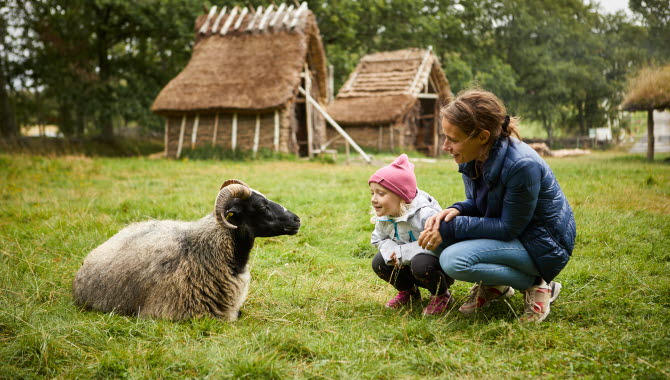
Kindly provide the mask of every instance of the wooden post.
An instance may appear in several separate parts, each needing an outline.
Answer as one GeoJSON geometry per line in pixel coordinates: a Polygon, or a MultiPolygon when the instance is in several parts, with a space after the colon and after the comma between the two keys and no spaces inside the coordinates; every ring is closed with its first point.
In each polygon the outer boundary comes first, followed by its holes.
{"type": "Polygon", "coordinates": [[[231,143],[231,147],[232,151],[236,151],[237,139],[237,112],[233,114],[232,124],[231,143]]]}
{"type": "Polygon", "coordinates": [[[260,114],[256,114],[256,121],[254,134],[253,145],[253,156],[255,159],[258,149],[260,134],[260,114]]]}
{"type": "Polygon", "coordinates": [[[280,132],[279,117],[279,111],[275,109],[274,114],[274,140],[273,138],[274,151],[277,152],[279,151],[279,136],[280,132]]]}
{"type": "Polygon", "coordinates": [[[168,135],[169,121],[169,117],[167,117],[165,123],[165,127],[164,146],[164,157],[167,158],[168,156],[168,146],[169,140],[168,135]]]}
{"type": "Polygon", "coordinates": [[[186,119],[186,115],[183,115],[180,130],[180,132],[178,144],[176,156],[177,159],[180,158],[181,153],[183,144],[184,133],[185,129],[186,119]]]}
{"type": "Polygon", "coordinates": [[[215,115],[215,119],[214,126],[212,143],[212,147],[215,147],[216,145],[216,141],[218,129],[219,118],[219,114],[218,111],[215,115]]]}
{"type": "Polygon", "coordinates": [[[345,140],[345,148],[346,162],[348,163],[350,160],[350,147],[349,142],[345,140]]]}
{"type": "MultiPolygon", "coordinates": [[[[305,102],[306,118],[307,135],[308,153],[308,157],[311,158],[313,157],[313,130],[312,109],[311,104],[307,101],[305,102]]],[[[305,87],[306,97],[310,97],[311,85],[311,80],[310,71],[306,62],[304,68],[305,87]]]]}
{"type": "Polygon", "coordinates": [[[380,151],[382,150],[383,140],[383,126],[379,126],[378,133],[378,150],[380,151]]]}
{"type": "Polygon", "coordinates": [[[305,90],[302,87],[298,87],[299,92],[306,96],[306,100],[312,104],[316,110],[320,112],[326,120],[339,133],[344,137],[346,141],[352,145],[368,164],[371,164],[371,159],[356,143],[337,123],[318,103],[318,102],[311,97],[306,94],[305,90]]]}
{"type": "Polygon", "coordinates": [[[647,117],[648,136],[647,159],[649,161],[653,161],[654,159],[655,140],[654,131],[654,120],[653,115],[654,109],[649,109],[647,117]]]}
{"type": "Polygon", "coordinates": [[[197,140],[197,134],[199,123],[199,114],[196,114],[194,121],[191,139],[191,149],[195,149],[195,145],[197,140]]]}
{"type": "Polygon", "coordinates": [[[390,148],[392,152],[394,149],[394,125],[390,125],[390,148]]]}

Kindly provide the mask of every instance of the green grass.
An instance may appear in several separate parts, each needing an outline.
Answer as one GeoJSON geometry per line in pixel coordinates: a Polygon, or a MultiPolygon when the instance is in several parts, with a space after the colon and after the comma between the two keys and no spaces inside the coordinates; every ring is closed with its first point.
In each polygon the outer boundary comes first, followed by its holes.
{"type": "MultiPolygon", "coordinates": [[[[558,279],[565,287],[546,322],[538,325],[521,325],[516,320],[524,305],[519,295],[472,318],[460,316],[455,309],[441,317],[423,317],[420,306],[395,312],[382,306],[393,294],[391,287],[377,278],[370,269],[371,248],[367,178],[378,166],[282,160],[266,161],[151,160],[140,158],[105,158],[14,156],[0,154],[0,378],[340,378],[527,378],[531,377],[668,378],[670,369],[670,165],[661,161],[646,163],[643,157],[599,152],[589,156],[549,160],[575,211],[579,232],[573,258],[558,279]],[[257,240],[251,260],[252,284],[241,320],[231,324],[207,318],[178,322],[142,319],[78,310],[71,301],[71,281],[87,253],[127,224],[149,218],[193,220],[209,212],[221,181],[238,177],[301,216],[304,225],[298,235],[257,240]]],[[[454,163],[447,159],[416,161],[419,186],[439,199],[443,207],[462,198],[462,183],[454,163]]],[[[464,298],[470,284],[457,282],[453,288],[456,298],[464,298]]],[[[392,157],[376,157],[388,162],[392,157]]]]}

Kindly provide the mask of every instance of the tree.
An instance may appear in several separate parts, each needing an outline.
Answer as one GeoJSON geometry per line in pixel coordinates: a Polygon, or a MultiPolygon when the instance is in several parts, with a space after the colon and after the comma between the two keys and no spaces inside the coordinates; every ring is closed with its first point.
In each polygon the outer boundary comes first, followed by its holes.
{"type": "Polygon", "coordinates": [[[15,113],[9,97],[9,86],[12,76],[8,75],[10,63],[8,54],[11,50],[11,46],[8,34],[9,20],[11,16],[9,8],[0,8],[0,136],[7,138],[17,137],[19,133],[18,127],[16,122],[15,113]]]}
{"type": "Polygon", "coordinates": [[[621,105],[623,109],[629,111],[647,111],[648,141],[647,160],[653,161],[654,157],[654,131],[653,110],[662,110],[670,108],[670,63],[664,67],[657,68],[653,67],[646,67],[642,69],[630,80],[626,97],[621,105]]]}

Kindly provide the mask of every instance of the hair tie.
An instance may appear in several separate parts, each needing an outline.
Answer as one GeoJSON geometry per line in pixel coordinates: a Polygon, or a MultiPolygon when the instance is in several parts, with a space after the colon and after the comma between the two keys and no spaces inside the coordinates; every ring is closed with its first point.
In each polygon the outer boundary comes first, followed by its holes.
{"type": "Polygon", "coordinates": [[[510,121],[510,116],[508,115],[506,115],[504,119],[504,121],[502,125],[502,129],[504,132],[508,132],[508,128],[510,121]]]}

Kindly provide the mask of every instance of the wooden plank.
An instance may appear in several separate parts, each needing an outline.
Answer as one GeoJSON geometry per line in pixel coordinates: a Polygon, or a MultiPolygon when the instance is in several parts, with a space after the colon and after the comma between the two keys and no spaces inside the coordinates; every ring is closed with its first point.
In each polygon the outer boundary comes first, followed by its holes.
{"type": "MultiPolygon", "coordinates": [[[[306,96],[307,101],[308,101],[314,106],[316,110],[320,112],[336,131],[342,135],[348,143],[352,145],[369,165],[371,163],[371,159],[356,143],[337,123],[318,103],[316,100],[311,97],[306,96]]],[[[306,95],[305,89],[298,87],[299,91],[304,95],[306,95]]]]}
{"type": "Polygon", "coordinates": [[[198,32],[201,34],[206,34],[209,28],[211,20],[216,12],[217,8],[217,6],[212,6],[205,22],[198,32]]]}
{"type": "Polygon", "coordinates": [[[237,121],[237,113],[234,113],[233,116],[232,122],[231,143],[231,147],[234,152],[236,150],[237,142],[237,126],[238,128],[237,121]]]}
{"type": "Polygon", "coordinates": [[[191,149],[194,149],[195,147],[196,142],[197,138],[197,134],[199,123],[199,114],[196,114],[194,121],[191,139],[191,149]]]}
{"type": "Polygon", "coordinates": [[[258,149],[259,142],[260,136],[260,114],[256,114],[256,121],[254,133],[253,144],[253,149],[252,147],[253,153],[253,157],[257,157],[256,156],[258,149]]]}
{"type": "Polygon", "coordinates": [[[277,152],[279,151],[279,136],[280,132],[279,115],[279,111],[275,109],[274,114],[274,137],[273,139],[274,151],[277,152]]]}
{"type": "Polygon", "coordinates": [[[249,31],[253,29],[255,21],[256,21],[260,14],[261,15],[263,11],[263,6],[259,6],[256,10],[251,19],[251,20],[247,26],[246,31],[249,31]]]}
{"type": "Polygon", "coordinates": [[[184,133],[185,129],[186,119],[186,115],[183,115],[180,130],[180,132],[176,156],[177,159],[180,158],[181,153],[183,144],[184,133]]]}
{"type": "Polygon", "coordinates": [[[224,24],[222,28],[220,33],[221,35],[225,35],[236,16],[237,16],[238,8],[239,7],[235,6],[232,11],[230,15],[224,24]]]}
{"type": "Polygon", "coordinates": [[[216,33],[217,30],[221,20],[225,14],[227,10],[227,8],[228,7],[224,6],[219,14],[216,19],[212,28],[212,33],[216,33]]]}
{"type": "Polygon", "coordinates": [[[409,88],[409,91],[413,93],[417,91],[414,89],[421,75],[422,75],[423,69],[432,51],[432,46],[429,46],[427,50],[417,71],[416,75],[409,88]]]}
{"type": "Polygon", "coordinates": [[[212,142],[212,147],[215,147],[216,145],[216,141],[218,129],[219,119],[219,115],[218,111],[215,115],[215,119],[214,126],[212,142]]]}
{"type": "Polygon", "coordinates": [[[292,13],[294,9],[294,5],[290,5],[286,11],[286,14],[282,22],[283,27],[284,26],[287,26],[292,14],[292,13]]]}
{"type": "MultiPolygon", "coordinates": [[[[307,136],[308,152],[308,157],[312,158],[314,153],[313,152],[313,127],[312,112],[311,107],[309,102],[305,103],[306,117],[307,136]]],[[[308,65],[305,62],[304,67],[305,91],[305,96],[306,98],[310,97],[311,87],[311,77],[308,65]]]]}
{"type": "Polygon", "coordinates": [[[240,26],[248,12],[248,8],[244,7],[238,19],[233,28],[233,30],[237,30],[240,26]]]}
{"type": "Polygon", "coordinates": [[[169,116],[165,121],[165,127],[164,146],[164,157],[167,158],[168,156],[168,146],[169,140],[168,136],[169,128],[169,116]]]}
{"type": "Polygon", "coordinates": [[[416,96],[420,99],[438,99],[438,94],[420,93],[416,96]]]}
{"type": "Polygon", "coordinates": [[[300,6],[295,12],[290,27],[291,29],[295,27],[297,24],[299,17],[306,11],[308,6],[307,2],[303,2],[300,6]]]}
{"type": "Polygon", "coordinates": [[[274,7],[273,3],[272,5],[271,3],[267,8],[259,24],[258,28],[259,32],[263,30],[268,19],[274,7]]]}
{"type": "Polygon", "coordinates": [[[282,3],[279,7],[275,14],[275,15],[270,22],[268,26],[270,27],[274,27],[274,26],[280,17],[286,6],[285,3],[282,3]]]}

